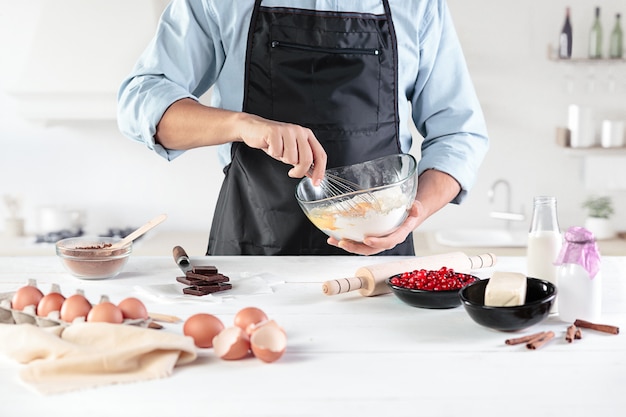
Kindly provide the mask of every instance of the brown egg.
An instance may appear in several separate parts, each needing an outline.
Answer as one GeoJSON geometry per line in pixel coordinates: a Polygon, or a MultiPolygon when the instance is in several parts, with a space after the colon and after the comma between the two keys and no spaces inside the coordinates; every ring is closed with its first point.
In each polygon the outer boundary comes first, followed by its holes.
{"type": "Polygon", "coordinates": [[[188,318],[183,325],[183,333],[187,336],[192,337],[196,346],[202,348],[208,348],[213,347],[213,338],[224,329],[224,325],[220,319],[213,315],[204,313],[198,313],[188,318]]]}
{"type": "Polygon", "coordinates": [[[136,298],[132,297],[128,297],[121,301],[118,305],[119,308],[122,312],[124,319],[142,319],[146,320],[149,316],[146,308],[142,301],[136,298]]]}
{"type": "Polygon", "coordinates": [[[87,299],[84,295],[78,293],[71,296],[66,299],[61,307],[60,314],[61,320],[68,322],[72,322],[76,319],[80,317],[86,318],[88,314],[92,307],[91,303],[87,299]]]}
{"type": "Polygon", "coordinates": [[[102,322],[113,323],[118,324],[123,322],[123,314],[121,309],[114,304],[109,301],[103,301],[93,307],[89,312],[87,316],[87,322],[102,322]]]}
{"type": "Polygon", "coordinates": [[[247,307],[242,309],[236,314],[234,318],[234,322],[235,326],[239,327],[245,331],[250,334],[252,327],[257,325],[268,320],[266,313],[260,309],[256,307],[247,307]]]}
{"type": "Polygon", "coordinates": [[[250,348],[250,340],[246,332],[239,327],[234,326],[226,328],[213,338],[213,346],[215,354],[222,359],[227,360],[236,360],[244,358],[249,354],[250,348]]]}
{"type": "Polygon", "coordinates": [[[43,297],[37,305],[36,314],[41,317],[46,317],[52,312],[60,312],[62,306],[65,300],[65,298],[61,293],[57,292],[50,292],[43,297]]]}
{"type": "Polygon", "coordinates": [[[25,307],[30,306],[37,306],[39,302],[44,296],[42,292],[34,285],[27,285],[18,289],[14,294],[12,298],[11,307],[16,310],[22,311],[25,307]]]}
{"type": "Polygon", "coordinates": [[[251,350],[256,357],[265,362],[270,363],[279,359],[284,353],[286,349],[286,332],[272,320],[265,323],[255,328],[250,337],[251,350]]]}

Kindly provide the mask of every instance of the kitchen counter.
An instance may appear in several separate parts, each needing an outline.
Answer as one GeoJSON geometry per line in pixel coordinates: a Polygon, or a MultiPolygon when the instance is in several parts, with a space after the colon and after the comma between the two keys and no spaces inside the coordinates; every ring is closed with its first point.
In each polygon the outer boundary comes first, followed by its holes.
{"type": "MultiPolygon", "coordinates": [[[[334,415],[383,416],[590,416],[614,416],[623,415],[623,390],[626,385],[626,337],[583,330],[583,339],[569,345],[563,338],[567,324],[553,317],[517,335],[552,329],[557,337],[538,351],[503,344],[512,334],[489,330],[474,323],[461,307],[445,310],[432,310],[409,307],[390,294],[366,298],[355,292],[333,296],[323,295],[320,284],[327,279],[352,276],[358,267],[390,259],[359,257],[191,257],[194,264],[213,264],[230,277],[235,289],[247,279],[260,279],[264,284],[250,293],[203,297],[165,295],[162,285],[182,289],[175,279],[180,273],[168,252],[167,256],[132,256],[123,273],[111,280],[81,281],[67,274],[55,256],[0,257],[0,292],[14,291],[31,278],[44,290],[52,283],[59,283],[64,293],[72,293],[80,287],[91,300],[107,293],[112,302],[131,295],[141,298],[150,311],[186,318],[197,312],[209,312],[230,326],[235,313],[246,306],[258,306],[287,331],[288,345],[285,356],[270,365],[251,357],[238,361],[223,361],[214,356],[211,349],[202,350],[195,363],[175,368],[172,376],[153,381],[107,386],[47,397],[31,390],[17,378],[21,365],[0,356],[0,382],[3,388],[0,416],[45,416],[53,412],[64,417],[183,416],[330,416],[334,415]]],[[[603,280],[603,323],[626,327],[626,257],[604,257],[602,261],[603,280]]],[[[496,267],[476,272],[481,277],[490,276],[494,270],[525,272],[525,258],[501,256],[496,267]]],[[[161,332],[182,332],[182,324],[165,324],[161,332]]]]}
{"type": "MultiPolygon", "coordinates": [[[[161,256],[170,254],[173,247],[177,245],[183,246],[190,255],[205,255],[209,231],[173,231],[156,229],[148,233],[135,242],[133,251],[135,255],[146,256],[161,256]]],[[[414,233],[415,253],[419,256],[452,251],[459,251],[469,254],[475,254],[491,252],[501,256],[526,256],[526,247],[455,247],[443,245],[438,243],[432,231],[422,231],[414,233]]],[[[0,236],[0,256],[36,256],[55,255],[54,243],[34,243],[34,237],[9,238],[0,236]]],[[[597,241],[600,252],[603,256],[626,256],[626,240],[624,237],[597,241]]]]}

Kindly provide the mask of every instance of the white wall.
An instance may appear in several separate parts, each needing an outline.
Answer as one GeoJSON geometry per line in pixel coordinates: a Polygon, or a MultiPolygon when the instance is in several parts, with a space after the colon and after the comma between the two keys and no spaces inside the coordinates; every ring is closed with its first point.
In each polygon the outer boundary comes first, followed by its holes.
{"type": "MultiPolygon", "coordinates": [[[[619,229],[626,230],[626,217],[621,215],[626,205],[626,188],[606,190],[608,177],[626,178],[626,152],[615,158],[596,157],[585,159],[565,152],[555,144],[555,128],[566,123],[567,106],[571,103],[587,103],[594,106],[599,118],[608,116],[626,119],[626,64],[588,66],[564,64],[547,60],[547,45],[556,41],[567,5],[572,6],[574,33],[574,55],[584,56],[587,33],[596,3],[582,0],[560,1],[448,0],[488,123],[492,144],[472,194],[462,206],[449,206],[432,218],[423,228],[501,226],[500,221],[489,218],[489,211],[504,209],[503,195],[499,193],[493,205],[488,202],[487,192],[495,180],[502,178],[511,182],[513,209],[530,215],[533,195],[548,194],[557,196],[561,227],[582,224],[585,215],[579,204],[590,194],[609,194],[615,198],[617,215],[615,221],[619,229]],[[595,79],[594,91],[588,91],[589,79],[595,79]]],[[[0,194],[20,197],[27,230],[34,234],[37,229],[36,215],[38,207],[52,205],[80,208],[87,211],[87,232],[101,233],[109,227],[137,226],[158,213],[169,213],[169,219],[159,227],[165,230],[204,230],[208,232],[222,174],[213,149],[194,150],[169,163],[144,148],[120,135],[114,121],[38,124],[21,118],[11,97],[4,93],[4,80],[0,79],[0,194]]],[[[602,1],[604,29],[607,36],[616,11],[626,14],[624,0],[602,1]]],[[[0,219],[7,215],[0,201],[0,219]]],[[[527,229],[529,220],[517,226],[527,229]]]]}

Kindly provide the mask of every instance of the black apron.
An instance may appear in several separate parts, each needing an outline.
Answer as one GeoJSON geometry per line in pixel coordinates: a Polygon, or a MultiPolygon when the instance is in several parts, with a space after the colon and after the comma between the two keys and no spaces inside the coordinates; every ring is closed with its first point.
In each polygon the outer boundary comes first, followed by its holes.
{"type": "MultiPolygon", "coordinates": [[[[256,0],[252,15],[247,48],[243,111],[273,120],[301,125],[311,129],[326,151],[329,168],[357,163],[400,152],[397,94],[397,47],[388,1],[384,0],[385,15],[344,12],[329,12],[290,8],[270,8],[261,6],[261,0],[256,0]]],[[[349,253],[326,243],[327,237],[310,222],[297,204],[295,190],[299,179],[290,178],[287,173],[291,167],[272,158],[260,150],[251,148],[242,142],[234,142],[231,151],[232,161],[225,169],[225,178],[220,192],[210,233],[207,255],[344,255],[349,253]]],[[[414,255],[412,235],[406,241],[381,255],[414,255]]]]}

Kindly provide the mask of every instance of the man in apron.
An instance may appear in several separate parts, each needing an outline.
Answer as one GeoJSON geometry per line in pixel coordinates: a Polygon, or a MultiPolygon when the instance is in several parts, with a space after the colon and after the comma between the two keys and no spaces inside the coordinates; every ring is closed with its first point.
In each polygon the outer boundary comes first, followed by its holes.
{"type": "MultiPolygon", "coordinates": [[[[450,175],[432,169],[421,172],[417,199],[405,224],[389,237],[369,238],[363,243],[330,240],[309,221],[298,206],[294,194],[297,183],[311,165],[315,165],[314,180],[320,179],[324,168],[348,165],[403,152],[399,136],[398,46],[389,0],[382,0],[384,13],[377,14],[346,11],[329,11],[278,6],[265,6],[261,0],[255,0],[250,19],[245,52],[242,114],[251,117],[260,124],[276,124],[279,138],[268,138],[266,133],[255,132],[257,137],[246,137],[247,133],[238,134],[230,149],[230,161],[224,170],[225,176],[214,215],[207,251],[208,255],[335,255],[351,253],[397,255],[414,255],[411,231],[428,216],[455,198],[461,190],[459,183],[450,175]]],[[[169,122],[202,106],[189,98],[172,103],[159,122],[154,136],[161,145],[167,148],[169,138],[180,134],[181,122],[169,122]]],[[[224,121],[237,116],[225,112],[224,121]]]]}

